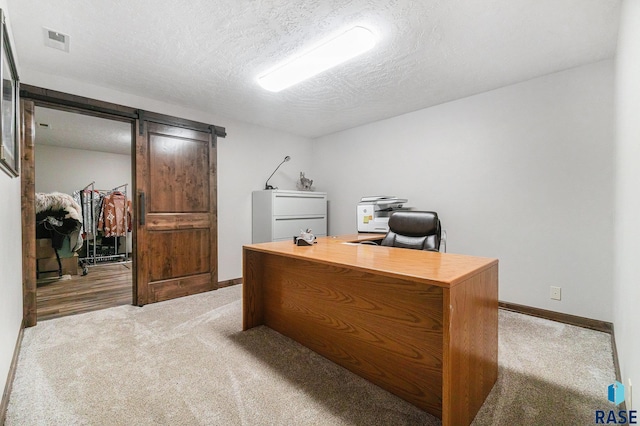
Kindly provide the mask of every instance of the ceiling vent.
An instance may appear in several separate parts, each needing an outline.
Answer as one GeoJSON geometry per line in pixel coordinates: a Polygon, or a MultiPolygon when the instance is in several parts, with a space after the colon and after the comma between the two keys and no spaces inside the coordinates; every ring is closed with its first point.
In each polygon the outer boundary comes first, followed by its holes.
{"type": "Polygon", "coordinates": [[[43,27],[44,40],[44,44],[49,47],[50,47],[67,52],[69,52],[69,35],[65,34],[43,27]]]}

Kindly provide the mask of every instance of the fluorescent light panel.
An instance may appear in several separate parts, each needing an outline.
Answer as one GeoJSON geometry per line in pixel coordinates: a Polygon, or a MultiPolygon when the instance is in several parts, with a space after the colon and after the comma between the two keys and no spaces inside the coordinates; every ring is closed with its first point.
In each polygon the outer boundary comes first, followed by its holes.
{"type": "Polygon", "coordinates": [[[342,63],[371,49],[376,43],[375,37],[371,31],[361,26],[355,26],[336,36],[320,43],[303,54],[292,58],[262,74],[257,78],[258,82],[264,89],[274,92],[278,92],[342,63]]]}

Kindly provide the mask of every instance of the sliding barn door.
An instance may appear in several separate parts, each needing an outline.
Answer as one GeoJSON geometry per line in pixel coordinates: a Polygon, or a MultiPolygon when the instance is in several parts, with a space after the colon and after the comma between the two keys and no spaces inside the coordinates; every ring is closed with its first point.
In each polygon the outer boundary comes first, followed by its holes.
{"type": "Polygon", "coordinates": [[[138,120],[136,135],[136,238],[137,287],[135,304],[142,305],[212,290],[217,288],[217,223],[216,158],[215,134],[147,121],[138,120]]]}

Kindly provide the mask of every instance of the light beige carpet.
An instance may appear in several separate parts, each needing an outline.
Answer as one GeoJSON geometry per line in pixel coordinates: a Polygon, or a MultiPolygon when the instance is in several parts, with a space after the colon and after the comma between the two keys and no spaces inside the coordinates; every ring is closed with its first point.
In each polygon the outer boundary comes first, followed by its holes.
{"type": "MultiPolygon", "coordinates": [[[[6,420],[7,425],[394,425],[439,425],[440,421],[266,327],[241,332],[241,285],[144,307],[125,306],[42,322],[25,332],[6,420]]],[[[615,380],[610,339],[606,334],[500,310],[499,380],[474,422],[475,425],[580,425],[593,423],[595,409],[611,409],[606,397],[606,386],[615,380]]]]}

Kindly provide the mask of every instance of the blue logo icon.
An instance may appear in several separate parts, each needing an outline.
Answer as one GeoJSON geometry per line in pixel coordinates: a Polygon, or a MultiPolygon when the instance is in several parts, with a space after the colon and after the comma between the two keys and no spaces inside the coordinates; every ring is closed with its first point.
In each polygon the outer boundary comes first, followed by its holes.
{"type": "Polygon", "coordinates": [[[617,381],[614,382],[614,383],[608,386],[608,400],[613,403],[617,405],[621,404],[625,399],[625,388],[623,384],[617,381]]]}

